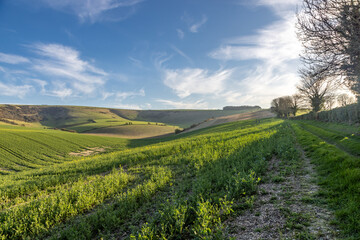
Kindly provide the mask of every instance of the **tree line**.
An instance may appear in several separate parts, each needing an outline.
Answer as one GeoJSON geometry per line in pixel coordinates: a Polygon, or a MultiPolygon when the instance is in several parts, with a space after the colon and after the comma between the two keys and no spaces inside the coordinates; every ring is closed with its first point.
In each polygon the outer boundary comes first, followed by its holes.
{"type": "Polygon", "coordinates": [[[302,6],[297,13],[297,35],[303,46],[304,51],[301,55],[302,66],[299,72],[301,81],[297,87],[298,93],[292,96],[286,96],[278,98],[272,100],[271,107],[274,112],[281,117],[286,117],[291,114],[295,116],[297,111],[300,107],[309,108],[316,113],[322,110],[333,108],[335,103],[341,106],[345,106],[357,102],[357,111],[360,119],[360,0],[303,0],[302,6]],[[355,98],[347,94],[335,95],[336,90],[343,86],[347,87],[355,96],[355,98]]]}
{"type": "Polygon", "coordinates": [[[311,94],[307,95],[299,93],[289,96],[284,96],[273,99],[271,103],[271,111],[277,114],[278,117],[283,117],[296,116],[297,112],[301,109],[308,109],[310,108],[312,112],[317,112],[321,110],[331,110],[335,104],[342,107],[356,103],[356,99],[348,94],[345,93],[337,95],[333,94],[329,94],[324,96],[317,94],[311,94]]]}

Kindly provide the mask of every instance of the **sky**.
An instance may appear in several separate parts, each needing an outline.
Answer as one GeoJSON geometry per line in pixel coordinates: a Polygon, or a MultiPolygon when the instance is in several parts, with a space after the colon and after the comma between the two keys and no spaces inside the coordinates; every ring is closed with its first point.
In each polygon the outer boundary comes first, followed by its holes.
{"type": "Polygon", "coordinates": [[[295,25],[296,20],[295,11],[299,0],[75,0],[0,0],[0,103],[16,104],[76,105],[134,109],[220,109],[224,106],[255,105],[268,108],[272,99],[281,96],[294,94],[299,80],[298,73],[301,45],[296,38],[295,25]]]}

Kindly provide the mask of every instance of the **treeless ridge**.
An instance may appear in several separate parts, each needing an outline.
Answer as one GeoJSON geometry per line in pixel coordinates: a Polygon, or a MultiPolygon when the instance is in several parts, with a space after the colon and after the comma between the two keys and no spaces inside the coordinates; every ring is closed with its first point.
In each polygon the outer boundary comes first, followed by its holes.
{"type": "Polygon", "coordinates": [[[205,121],[194,127],[186,130],[183,132],[189,132],[200,129],[208,127],[214,126],[225,123],[252,119],[261,119],[266,118],[275,117],[276,115],[268,110],[261,110],[259,111],[247,113],[243,113],[226,116],[219,117],[205,121]]]}

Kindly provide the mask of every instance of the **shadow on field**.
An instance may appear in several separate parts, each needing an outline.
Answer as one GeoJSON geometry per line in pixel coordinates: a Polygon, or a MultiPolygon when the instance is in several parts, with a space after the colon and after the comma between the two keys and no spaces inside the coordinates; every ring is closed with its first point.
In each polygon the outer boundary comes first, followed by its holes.
{"type": "MultiPolygon", "coordinates": [[[[127,146],[129,148],[143,147],[144,146],[160,143],[164,143],[170,141],[191,137],[197,136],[199,135],[204,136],[213,134],[218,133],[230,132],[234,131],[234,127],[241,129],[252,127],[266,123],[270,123],[273,118],[266,118],[268,119],[256,120],[246,120],[234,122],[225,123],[220,125],[213,126],[197,130],[190,132],[173,135],[162,137],[153,138],[139,139],[129,139],[127,146]]],[[[278,124],[273,126],[256,131],[252,131],[251,133],[257,133],[262,131],[266,129],[271,129],[277,126],[278,124]]]]}

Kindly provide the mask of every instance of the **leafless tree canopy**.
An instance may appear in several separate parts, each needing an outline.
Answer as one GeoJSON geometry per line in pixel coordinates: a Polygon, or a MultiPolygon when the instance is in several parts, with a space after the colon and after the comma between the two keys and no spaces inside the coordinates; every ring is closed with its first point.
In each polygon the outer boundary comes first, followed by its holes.
{"type": "Polygon", "coordinates": [[[303,69],[301,72],[301,82],[297,87],[300,93],[308,102],[312,108],[313,111],[316,112],[322,110],[327,99],[329,99],[332,95],[336,85],[332,78],[327,76],[326,74],[323,74],[322,69],[316,70],[317,69],[305,70],[303,69]]]}
{"type": "Polygon", "coordinates": [[[292,96],[285,96],[277,98],[272,100],[271,106],[271,110],[277,114],[279,118],[280,117],[289,117],[291,113],[294,117],[299,108],[300,98],[302,96],[298,95],[294,95],[292,96]]]}
{"type": "Polygon", "coordinates": [[[305,49],[302,59],[309,70],[316,69],[326,75],[343,77],[350,88],[359,98],[360,94],[360,0],[303,0],[303,8],[297,13],[298,21],[298,36],[302,43],[305,49]]]}
{"type": "Polygon", "coordinates": [[[337,96],[337,101],[340,106],[343,107],[347,106],[347,105],[355,103],[355,99],[347,94],[345,93],[343,94],[339,94],[341,95],[337,96]]]}

